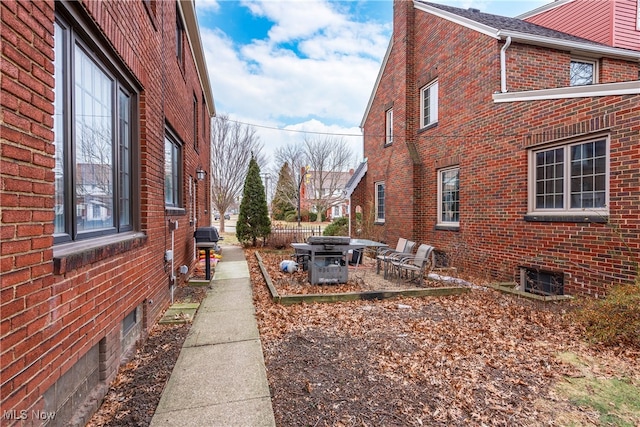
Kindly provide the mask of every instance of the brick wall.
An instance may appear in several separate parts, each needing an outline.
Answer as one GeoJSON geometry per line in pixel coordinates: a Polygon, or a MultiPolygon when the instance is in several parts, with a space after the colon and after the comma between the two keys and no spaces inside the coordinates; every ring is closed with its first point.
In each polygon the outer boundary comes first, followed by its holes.
{"type": "Polygon", "coordinates": [[[179,67],[175,54],[176,3],[172,2],[154,2],[155,12],[144,2],[89,2],[71,5],[75,14],[87,16],[140,86],[137,121],[139,151],[134,176],[141,209],[136,214],[136,232],[76,244],[53,245],[54,168],[53,119],[54,108],[53,49],[54,9],[61,6],[51,1],[27,2],[1,1],[2,70],[0,187],[1,207],[0,233],[2,241],[0,252],[1,283],[0,416],[6,415],[0,424],[40,425],[41,421],[30,417],[32,410],[60,411],[60,416],[48,425],[63,425],[68,414],[43,397],[81,361],[99,354],[101,384],[109,383],[126,353],[121,344],[123,318],[139,306],[142,339],[169,303],[171,266],[164,262],[164,252],[171,247],[170,220],[180,222],[174,234],[174,272],[179,284],[182,279],[177,272],[180,265],[193,266],[193,232],[196,226],[210,225],[205,204],[207,182],[195,182],[196,167],[209,168],[209,123],[202,123],[204,101],[194,61],[186,43],[184,68],[179,67]],[[164,123],[169,124],[183,142],[183,211],[166,213],[164,203],[164,123]],[[192,111],[194,94],[198,97],[199,151],[195,152],[192,111]],[[195,215],[190,204],[189,180],[197,196],[195,215]],[[19,414],[27,410],[28,420],[12,420],[12,414],[19,414]]]}
{"type": "MultiPolygon", "coordinates": [[[[519,279],[519,266],[565,272],[565,292],[599,294],[611,283],[632,282],[638,273],[637,254],[640,247],[640,137],[640,104],[638,96],[615,96],[496,104],[491,95],[500,90],[499,51],[504,43],[426,13],[414,12],[410,2],[395,1],[393,46],[364,126],[365,155],[368,159],[368,172],[352,196],[352,205],[372,206],[374,181],[386,181],[386,220],[380,233],[392,247],[400,236],[431,244],[445,252],[462,271],[483,279],[503,281],[519,279]],[[528,193],[527,180],[528,152],[534,139],[539,145],[557,140],[549,135],[594,134],[598,132],[610,135],[610,214],[607,222],[534,222],[526,220],[528,193]],[[460,166],[460,227],[456,231],[437,229],[437,169],[452,165],[460,166]],[[419,119],[419,89],[435,77],[439,83],[439,122],[433,127],[418,130],[414,123],[419,119]],[[384,147],[384,112],[391,103],[394,107],[396,138],[391,146],[384,147]],[[415,63],[404,66],[412,39],[415,63]],[[415,36],[404,32],[413,18],[415,22],[415,36]]],[[[513,43],[507,52],[507,86],[510,91],[528,90],[567,86],[569,55],[560,51],[513,43]]],[[[628,81],[636,76],[638,64],[617,60],[602,60],[601,77],[607,81],[628,81]]]]}

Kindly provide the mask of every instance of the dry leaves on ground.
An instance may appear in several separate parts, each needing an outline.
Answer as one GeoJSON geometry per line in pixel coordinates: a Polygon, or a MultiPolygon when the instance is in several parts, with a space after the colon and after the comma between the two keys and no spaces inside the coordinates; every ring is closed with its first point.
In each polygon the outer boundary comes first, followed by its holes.
{"type": "MultiPolygon", "coordinates": [[[[137,348],[135,354],[131,360],[120,368],[116,377],[110,385],[109,390],[100,407],[88,423],[86,427],[118,426],[137,427],[149,425],[185,340],[191,325],[191,323],[172,325],[155,324],[143,345],[137,348]]],[[[178,287],[175,294],[176,302],[200,302],[206,294],[206,288],[178,287]]]]}
{"type": "MultiPolygon", "coordinates": [[[[252,252],[246,251],[250,266],[259,326],[276,420],[279,426],[317,425],[443,425],[555,425],[559,412],[574,410],[569,403],[553,393],[553,384],[563,375],[581,375],[574,366],[561,361],[556,355],[570,351],[619,361],[618,365],[637,369],[637,360],[628,360],[613,354],[599,355],[582,345],[573,326],[565,322],[562,312],[565,306],[554,304],[542,305],[484,288],[475,288],[468,294],[457,296],[286,306],[275,304],[270,300],[252,252]]],[[[267,265],[270,274],[278,277],[277,265],[267,265]]],[[[585,416],[582,421],[598,421],[585,416]]]]}

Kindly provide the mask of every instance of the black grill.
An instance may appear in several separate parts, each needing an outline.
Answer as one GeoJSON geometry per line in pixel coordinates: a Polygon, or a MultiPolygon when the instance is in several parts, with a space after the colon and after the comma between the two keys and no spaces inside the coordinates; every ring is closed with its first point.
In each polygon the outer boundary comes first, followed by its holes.
{"type": "Polygon", "coordinates": [[[194,237],[197,243],[204,243],[208,242],[213,243],[217,243],[219,240],[219,235],[218,231],[216,227],[211,226],[211,227],[198,227],[194,233],[194,237]]]}

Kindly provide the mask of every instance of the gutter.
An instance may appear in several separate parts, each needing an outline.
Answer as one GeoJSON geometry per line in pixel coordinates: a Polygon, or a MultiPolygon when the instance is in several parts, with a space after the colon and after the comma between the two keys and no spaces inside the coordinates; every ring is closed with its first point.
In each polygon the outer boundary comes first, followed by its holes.
{"type": "Polygon", "coordinates": [[[630,81],[628,82],[622,82],[576,86],[535,90],[504,93],[495,93],[492,95],[494,103],[535,101],[561,99],[590,98],[608,96],[640,95],[640,85],[638,81],[630,81]]]}
{"type": "Polygon", "coordinates": [[[530,34],[509,30],[498,30],[496,34],[499,39],[506,38],[512,38],[513,42],[528,44],[568,51],[575,54],[580,54],[590,57],[604,56],[629,61],[640,62],[640,52],[632,50],[570,40],[564,40],[543,36],[530,34]]]}
{"type": "Polygon", "coordinates": [[[196,69],[206,101],[209,117],[216,117],[216,112],[215,105],[208,71],[201,38],[195,7],[194,0],[180,0],[177,3],[185,24],[185,30],[189,43],[190,48],[196,64],[196,69]]]}

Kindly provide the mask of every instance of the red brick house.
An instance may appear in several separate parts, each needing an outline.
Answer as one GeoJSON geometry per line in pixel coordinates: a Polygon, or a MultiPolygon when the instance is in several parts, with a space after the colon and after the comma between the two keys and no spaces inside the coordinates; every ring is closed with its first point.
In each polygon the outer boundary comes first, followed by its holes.
{"type": "Polygon", "coordinates": [[[521,15],[518,18],[540,25],[615,47],[631,49],[640,51],[640,5],[638,0],[618,0],[604,1],[582,0],[558,0],[521,15]]]}
{"type": "Polygon", "coordinates": [[[0,425],[84,425],[104,394],[120,366],[170,303],[172,289],[185,279],[179,267],[195,265],[194,229],[210,225],[209,204],[210,120],[215,111],[193,1],[8,1],[1,1],[1,157],[0,161],[1,235],[0,425]]]}
{"type": "Polygon", "coordinates": [[[351,197],[351,219],[357,208],[375,219],[375,234],[394,246],[399,236],[434,245],[441,254],[441,260],[471,275],[493,281],[511,281],[532,292],[601,294],[610,283],[632,283],[637,279],[640,243],[640,52],[613,47],[520,20],[424,2],[394,1],[394,31],[361,125],[364,133],[365,162],[347,192],[351,197]]]}

